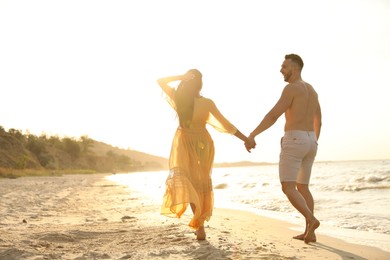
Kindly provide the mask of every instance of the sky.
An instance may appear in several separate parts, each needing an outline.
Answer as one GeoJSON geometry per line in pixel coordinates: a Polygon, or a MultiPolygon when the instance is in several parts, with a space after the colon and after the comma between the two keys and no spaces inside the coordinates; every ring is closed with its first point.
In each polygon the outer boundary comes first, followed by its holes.
{"type": "MultiPolygon", "coordinates": [[[[390,73],[390,0],[334,0],[322,1],[302,0],[294,1],[284,0],[268,1],[216,0],[178,1],[166,0],[101,1],[94,0],[38,1],[0,0],[0,125],[7,130],[12,128],[38,135],[42,134],[76,138],[84,135],[120,148],[135,150],[168,158],[172,139],[178,123],[174,112],[165,100],[156,82],[158,78],[182,74],[195,67],[203,73],[203,96],[212,99],[224,116],[248,136],[277,101],[285,85],[280,69],[285,54],[295,53],[301,56],[305,64],[301,78],[313,85],[319,95],[323,116],[323,124],[316,161],[322,161],[390,159],[390,73]]],[[[280,145],[285,120],[282,115],[275,125],[256,137],[257,147],[248,154],[241,140],[233,136],[208,128],[215,142],[215,162],[253,161],[258,162],[278,162],[280,145]]]]}

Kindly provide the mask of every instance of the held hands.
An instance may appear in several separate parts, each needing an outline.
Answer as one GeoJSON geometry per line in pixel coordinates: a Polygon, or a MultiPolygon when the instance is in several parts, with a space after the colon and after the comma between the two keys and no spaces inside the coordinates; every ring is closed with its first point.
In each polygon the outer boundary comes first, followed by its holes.
{"type": "Polygon", "coordinates": [[[247,151],[250,152],[251,152],[251,149],[254,149],[256,145],[256,143],[253,137],[249,136],[245,142],[244,144],[247,151]]]}

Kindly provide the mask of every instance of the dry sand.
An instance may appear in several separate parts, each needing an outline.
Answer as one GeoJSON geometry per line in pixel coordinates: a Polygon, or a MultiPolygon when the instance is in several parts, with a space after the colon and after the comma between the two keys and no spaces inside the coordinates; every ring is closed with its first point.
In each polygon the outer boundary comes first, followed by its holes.
{"type": "Polygon", "coordinates": [[[317,235],[318,242],[307,245],[302,242],[291,238],[296,232],[291,230],[292,224],[240,211],[215,208],[214,214],[206,226],[207,241],[197,241],[193,232],[187,226],[190,215],[186,215],[181,219],[172,219],[159,215],[159,205],[148,202],[139,194],[131,191],[126,187],[105,179],[105,175],[94,174],[92,175],[71,175],[59,177],[27,177],[16,179],[0,179],[0,259],[153,259],[371,259],[390,259],[390,253],[376,248],[352,244],[327,236],[317,235]]]}

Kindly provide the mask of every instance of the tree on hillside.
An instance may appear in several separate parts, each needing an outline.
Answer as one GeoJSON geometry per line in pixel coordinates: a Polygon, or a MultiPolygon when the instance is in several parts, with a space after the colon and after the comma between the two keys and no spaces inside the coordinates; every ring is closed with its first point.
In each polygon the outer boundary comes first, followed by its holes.
{"type": "Polygon", "coordinates": [[[90,152],[90,148],[91,148],[93,144],[93,140],[87,137],[89,136],[86,135],[84,135],[80,137],[81,145],[82,149],[82,153],[86,155],[88,155],[90,152]]]}
{"type": "Polygon", "coordinates": [[[133,166],[132,159],[129,157],[125,155],[120,155],[110,150],[110,151],[107,152],[106,155],[111,161],[113,165],[117,165],[118,168],[123,170],[127,170],[131,168],[133,166]]]}
{"type": "Polygon", "coordinates": [[[46,167],[53,158],[48,154],[46,147],[47,140],[46,135],[42,135],[38,137],[34,135],[30,134],[27,137],[26,148],[34,154],[37,158],[42,167],[46,167]]]}
{"type": "Polygon", "coordinates": [[[81,149],[77,141],[68,137],[64,137],[62,141],[64,146],[64,150],[70,155],[73,160],[79,158],[81,151],[81,149]]]}
{"type": "Polygon", "coordinates": [[[21,142],[24,143],[25,139],[25,137],[22,132],[22,131],[15,129],[12,128],[8,130],[8,133],[12,136],[14,137],[21,142]]]}

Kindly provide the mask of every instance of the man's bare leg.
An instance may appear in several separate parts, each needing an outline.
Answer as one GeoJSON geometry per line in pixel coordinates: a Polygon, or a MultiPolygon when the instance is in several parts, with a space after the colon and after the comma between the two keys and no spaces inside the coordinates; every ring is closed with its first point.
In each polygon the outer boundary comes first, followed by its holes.
{"type": "MultiPolygon", "coordinates": [[[[314,200],[311,193],[309,189],[309,185],[307,184],[301,184],[297,183],[297,188],[298,192],[302,195],[306,202],[307,207],[311,210],[312,214],[314,214],[314,200]]],[[[294,239],[303,240],[307,232],[309,223],[306,220],[306,224],[304,233],[293,237],[294,239]]],[[[314,236],[311,242],[316,242],[316,237],[314,233],[314,236]]]]}
{"type": "MultiPolygon", "coordinates": [[[[314,234],[315,229],[319,227],[320,223],[314,216],[312,212],[309,208],[304,197],[301,194],[296,188],[296,182],[282,182],[282,190],[286,195],[292,205],[304,216],[307,223],[307,229],[303,239],[305,243],[314,242],[315,236],[315,232],[314,234]]],[[[314,202],[312,205],[314,206],[314,202]]]]}
{"type": "Polygon", "coordinates": [[[307,226],[307,232],[304,238],[304,242],[308,244],[308,243],[312,242],[315,238],[315,232],[314,234],[315,229],[316,229],[320,226],[320,222],[314,217],[313,217],[307,226]]]}
{"type": "MultiPolygon", "coordinates": [[[[293,239],[301,240],[303,241],[307,233],[308,229],[308,224],[306,221],[306,227],[304,233],[294,236],[293,235],[293,239]]],[[[311,241],[308,242],[316,242],[316,236],[314,232],[314,237],[313,235],[311,241]]]]}

